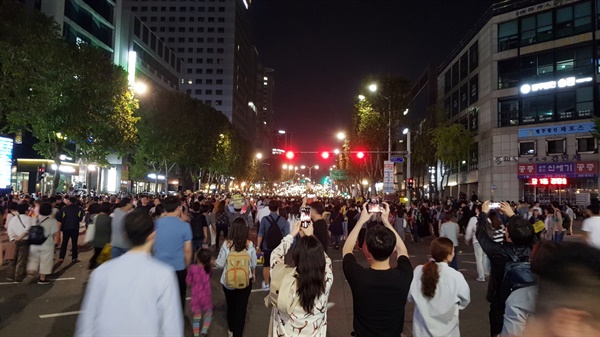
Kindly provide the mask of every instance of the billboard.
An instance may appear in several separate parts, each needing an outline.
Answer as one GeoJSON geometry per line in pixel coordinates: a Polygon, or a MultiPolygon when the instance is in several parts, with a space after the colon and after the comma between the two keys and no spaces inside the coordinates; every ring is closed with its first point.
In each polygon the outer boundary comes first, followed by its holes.
{"type": "Polygon", "coordinates": [[[13,139],[5,137],[0,137],[0,188],[6,188],[10,186],[11,182],[11,175],[13,147],[13,139]]]}

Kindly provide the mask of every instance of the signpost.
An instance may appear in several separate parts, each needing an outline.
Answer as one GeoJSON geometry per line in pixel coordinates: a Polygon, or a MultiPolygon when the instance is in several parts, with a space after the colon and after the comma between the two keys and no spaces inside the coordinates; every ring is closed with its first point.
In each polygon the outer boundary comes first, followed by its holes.
{"type": "Polygon", "coordinates": [[[403,158],[405,157],[397,156],[392,156],[390,159],[391,162],[396,163],[403,163],[405,159],[403,158]]]}
{"type": "Polygon", "coordinates": [[[384,183],[383,190],[384,194],[390,194],[394,193],[394,162],[392,161],[385,161],[384,164],[384,183]]]}

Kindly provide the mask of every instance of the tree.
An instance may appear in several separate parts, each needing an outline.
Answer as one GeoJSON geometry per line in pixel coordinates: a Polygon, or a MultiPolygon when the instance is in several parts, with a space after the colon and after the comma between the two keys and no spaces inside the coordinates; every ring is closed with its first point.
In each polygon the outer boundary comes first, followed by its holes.
{"type": "Polygon", "coordinates": [[[388,158],[385,154],[388,149],[388,124],[391,129],[391,142],[393,150],[395,142],[396,130],[406,121],[403,113],[408,106],[408,93],[410,89],[409,82],[401,77],[386,75],[377,76],[370,76],[362,82],[364,97],[355,104],[353,116],[353,121],[348,144],[351,151],[361,150],[372,153],[366,156],[364,160],[357,160],[351,156],[342,155],[342,160],[348,167],[349,175],[358,183],[365,177],[369,177],[372,184],[372,190],[375,191],[375,182],[381,180],[383,176],[383,161],[388,158]],[[366,95],[368,86],[373,83],[377,84],[377,91],[366,95]]]}
{"type": "Polygon", "coordinates": [[[600,117],[596,117],[593,119],[594,125],[594,129],[592,132],[592,136],[597,140],[595,141],[600,141],[600,117]]]}
{"type": "Polygon", "coordinates": [[[440,182],[439,189],[443,191],[442,186],[447,187],[449,175],[452,173],[452,169],[457,166],[460,161],[468,158],[469,152],[474,144],[473,135],[460,124],[451,124],[446,126],[440,126],[431,130],[432,142],[436,149],[435,154],[435,158],[440,161],[442,170],[442,178],[440,182]],[[446,178],[446,185],[444,185],[444,178],[446,178]]]}
{"type": "Polygon", "coordinates": [[[122,68],[115,66],[105,54],[92,46],[67,44],[59,34],[59,30],[53,19],[39,13],[27,11],[10,1],[4,1],[0,10],[2,21],[0,43],[0,63],[2,67],[2,77],[0,81],[0,110],[6,131],[17,132],[26,129],[37,139],[34,149],[45,158],[54,160],[58,171],[54,178],[52,193],[56,191],[60,177],[58,173],[62,154],[103,164],[110,153],[123,154],[132,147],[136,138],[136,118],[132,115],[139,106],[128,85],[126,73],[122,68]]]}

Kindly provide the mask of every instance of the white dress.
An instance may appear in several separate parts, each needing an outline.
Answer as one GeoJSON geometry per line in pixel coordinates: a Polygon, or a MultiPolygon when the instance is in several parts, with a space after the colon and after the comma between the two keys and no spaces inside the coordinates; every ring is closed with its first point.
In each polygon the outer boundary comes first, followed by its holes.
{"type": "MultiPolygon", "coordinates": [[[[270,326],[269,336],[278,337],[326,337],[327,333],[327,307],[328,299],[333,281],[332,264],[330,259],[326,254],[325,279],[325,292],[317,299],[312,311],[307,314],[299,303],[291,315],[280,311],[275,307],[272,308],[271,317],[272,323],[270,326]]],[[[292,244],[294,239],[291,235],[287,235],[276,249],[272,251],[271,260],[271,271],[278,264],[283,264],[285,256],[292,244]]]]}

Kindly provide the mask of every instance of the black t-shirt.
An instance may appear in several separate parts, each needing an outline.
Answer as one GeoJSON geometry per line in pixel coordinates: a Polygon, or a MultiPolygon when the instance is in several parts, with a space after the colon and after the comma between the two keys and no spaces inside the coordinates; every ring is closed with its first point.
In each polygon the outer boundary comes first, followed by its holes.
{"type": "Polygon", "coordinates": [[[343,270],[352,291],[354,314],[353,326],[358,337],[376,336],[381,337],[399,337],[403,331],[405,308],[406,302],[413,276],[413,269],[407,256],[398,257],[398,267],[387,270],[374,270],[370,268],[365,268],[358,264],[353,254],[346,254],[343,259],[343,270]]]}
{"type": "Polygon", "coordinates": [[[314,231],[314,235],[321,243],[324,249],[325,253],[327,253],[327,250],[329,241],[329,237],[327,224],[325,220],[323,219],[319,219],[321,220],[318,220],[313,223],[314,231]]]}

